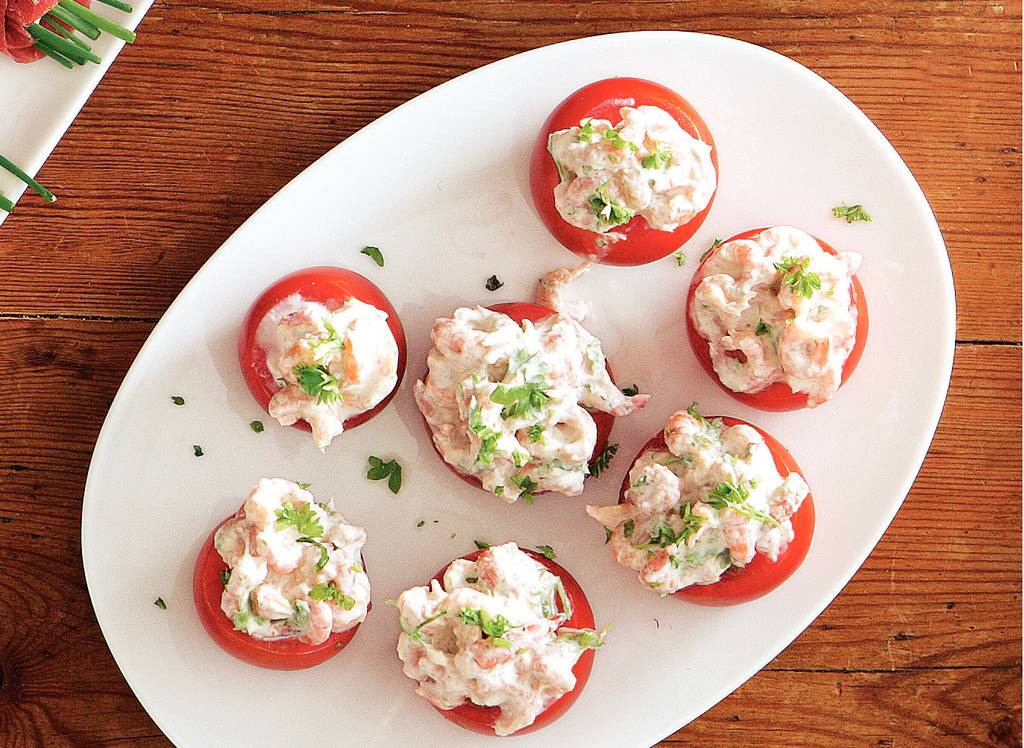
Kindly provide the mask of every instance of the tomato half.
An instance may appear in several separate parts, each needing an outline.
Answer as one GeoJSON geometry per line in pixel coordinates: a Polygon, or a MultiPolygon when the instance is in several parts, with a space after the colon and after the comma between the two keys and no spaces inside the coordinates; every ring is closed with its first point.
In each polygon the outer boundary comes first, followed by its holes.
{"type": "Polygon", "coordinates": [[[358,630],[359,624],[343,632],[333,634],[321,644],[313,645],[294,639],[274,641],[260,640],[235,629],[233,624],[221,609],[221,600],[224,587],[219,575],[228,568],[214,546],[214,538],[218,529],[234,517],[229,517],[219,524],[209,536],[199,552],[193,574],[193,593],[195,605],[201,622],[212,639],[227,653],[251,665],[276,670],[299,670],[319,665],[337,654],[348,645],[358,630]]]}
{"type": "MultiPolygon", "coordinates": [[[[704,277],[702,271],[707,260],[717,252],[718,247],[702,260],[695,272],[687,295],[685,311],[687,333],[693,351],[704,369],[723,390],[737,400],[753,408],[774,412],[789,411],[807,408],[807,394],[794,392],[785,382],[776,382],[757,392],[751,393],[735,392],[722,383],[714,369],[707,340],[702,337],[693,323],[690,312],[691,304],[697,287],[704,277]]],[[[851,280],[850,307],[857,312],[857,326],[854,345],[843,367],[840,386],[846,382],[855,369],[861,358],[866,344],[869,324],[867,301],[860,280],[854,275],[851,280]]],[[[728,239],[722,243],[751,238],[767,229],[760,228],[743,232],[728,239]]],[[[814,237],[824,251],[837,256],[839,252],[822,240],[814,237]]]]}
{"type": "MultiPolygon", "coordinates": [[[[370,281],[358,273],[340,267],[320,266],[300,270],[283,277],[263,291],[246,313],[237,342],[238,357],[243,377],[250,392],[263,409],[267,411],[271,397],[281,388],[268,369],[265,350],[256,342],[257,330],[265,315],[282,300],[293,294],[298,294],[305,300],[322,304],[332,311],[343,306],[348,299],[353,298],[376,307],[388,315],[387,323],[398,347],[397,381],[391,392],[379,403],[370,410],[351,417],[344,422],[345,429],[349,430],[371,419],[388,405],[398,391],[404,375],[407,355],[406,337],[398,313],[385,295],[370,281]]],[[[306,420],[299,420],[292,426],[307,431],[311,430],[306,420]]]]}
{"type": "MultiPolygon", "coordinates": [[[[549,571],[561,579],[572,608],[572,615],[562,626],[570,628],[596,628],[593,611],[580,585],[561,565],[529,549],[519,548],[524,552],[543,565],[549,571]]],[[[594,662],[594,649],[589,649],[583,653],[572,669],[576,682],[575,687],[555,701],[539,714],[534,722],[507,737],[522,735],[540,729],[562,716],[577,699],[588,681],[594,662]]],[[[461,705],[450,710],[433,707],[446,718],[461,727],[474,732],[494,736],[494,724],[500,715],[499,707],[481,706],[467,700],[461,705]]],[[[485,551],[479,550],[461,557],[473,562],[485,551]]],[[[447,565],[436,573],[433,579],[442,582],[447,565]]]]}
{"type": "Polygon", "coordinates": [[[575,254],[600,263],[627,266],[643,264],[662,258],[681,247],[700,227],[709,213],[715,197],[719,170],[717,149],[707,125],[694,108],[681,96],[663,85],[644,79],[623,77],[603,80],[585,86],[572,94],[559,104],[543,124],[533,147],[530,168],[530,183],[533,202],[541,220],[560,243],[575,254]],[[707,207],[673,231],[663,231],[652,228],[642,217],[636,216],[629,222],[612,230],[627,237],[601,248],[594,243],[601,235],[571,225],[562,218],[554,204],[554,189],[561,182],[557,168],[547,148],[549,135],[554,132],[576,126],[585,118],[602,119],[615,123],[620,121],[619,109],[626,106],[635,107],[643,105],[659,107],[671,115],[688,134],[712,146],[711,158],[716,172],[716,188],[707,207]]]}
{"type": "MultiPolygon", "coordinates": [[[[716,583],[705,585],[692,585],[672,593],[677,597],[704,606],[726,606],[750,601],[763,596],[776,588],[792,575],[805,559],[812,539],[815,523],[815,513],[812,496],[809,492],[797,511],[791,518],[794,538],[775,562],[758,552],[744,568],[734,567],[726,571],[716,583]]],[[[761,435],[769,449],[779,474],[784,478],[791,473],[803,474],[795,460],[781,443],[759,427],[737,418],[721,417],[725,426],[748,425],[761,435]]],[[[633,462],[646,451],[652,449],[667,450],[663,431],[645,443],[633,462]]],[[[628,471],[620,488],[619,503],[626,503],[625,494],[630,485],[628,471]]]]}
{"type": "MultiPolygon", "coordinates": [[[[527,302],[508,302],[488,306],[489,310],[507,315],[519,325],[526,319],[536,323],[554,314],[553,310],[545,306],[527,302]]],[[[588,410],[595,423],[597,434],[595,445],[589,463],[591,467],[608,443],[615,420],[613,415],[598,410],[588,410]]],[[[457,476],[469,484],[482,489],[482,483],[477,477],[463,473],[445,461],[433,440],[429,425],[424,416],[423,421],[427,428],[430,443],[447,468],[457,476]]],[[[606,359],[606,368],[614,383],[611,366],[606,359]]],[[[549,493],[545,491],[541,491],[534,495],[549,493]]],[[[424,382],[430,374],[424,375],[424,382]]]]}

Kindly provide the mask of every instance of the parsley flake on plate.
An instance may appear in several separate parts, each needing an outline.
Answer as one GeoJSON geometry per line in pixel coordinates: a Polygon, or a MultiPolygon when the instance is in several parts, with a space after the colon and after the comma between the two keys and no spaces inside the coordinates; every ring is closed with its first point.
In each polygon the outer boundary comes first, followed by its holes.
{"type": "Polygon", "coordinates": [[[366,477],[373,481],[387,479],[387,484],[390,491],[394,494],[398,494],[402,484],[402,466],[394,459],[384,462],[381,458],[371,455],[368,459],[369,468],[366,477]]]}
{"type": "Polygon", "coordinates": [[[361,253],[369,257],[380,267],[384,267],[384,259],[380,249],[378,247],[366,245],[361,249],[361,253]]]}

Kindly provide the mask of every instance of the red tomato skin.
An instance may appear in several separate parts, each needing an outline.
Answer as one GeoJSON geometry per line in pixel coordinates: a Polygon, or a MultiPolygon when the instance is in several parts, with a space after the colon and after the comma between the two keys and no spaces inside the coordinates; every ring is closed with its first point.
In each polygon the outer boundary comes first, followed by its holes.
{"type": "Polygon", "coordinates": [[[218,529],[234,517],[228,517],[211,532],[198,554],[193,576],[193,596],[199,619],[214,642],[229,654],[250,665],[275,670],[300,670],[318,665],[333,657],[346,647],[355,636],[360,624],[340,633],[332,634],[324,643],[312,645],[294,639],[280,641],[265,641],[256,639],[243,632],[235,630],[233,624],[220,608],[223,588],[219,573],[228,568],[214,546],[214,537],[218,529]]]}
{"type": "MultiPolygon", "coordinates": [[[[577,699],[588,681],[593,665],[595,652],[591,649],[583,653],[572,670],[577,682],[575,688],[562,696],[541,712],[533,723],[506,737],[520,736],[542,728],[562,716],[577,699]]],[[[561,579],[573,608],[573,615],[562,625],[571,628],[595,628],[593,611],[580,585],[561,565],[529,549],[519,548],[561,579]]],[[[433,707],[447,719],[465,729],[478,733],[495,737],[493,725],[500,715],[500,708],[481,706],[468,701],[450,711],[433,707]]],[[[461,557],[467,560],[474,561],[485,551],[479,550],[461,557]]],[[[432,578],[441,582],[448,564],[432,578]]]]}
{"type": "MultiPolygon", "coordinates": [[[[815,513],[812,496],[809,492],[797,512],[791,518],[795,538],[774,563],[760,552],[743,568],[733,568],[725,572],[717,583],[706,585],[692,585],[672,593],[676,597],[699,605],[719,607],[743,603],[758,599],[776,588],[792,575],[805,559],[813,536],[815,513]]],[[[721,417],[726,427],[741,424],[754,428],[764,439],[773,457],[776,468],[783,477],[791,473],[803,474],[793,457],[780,442],[759,427],[737,418],[721,417]]],[[[639,452],[633,462],[649,449],[667,449],[663,431],[649,440],[639,452]]],[[[620,488],[619,503],[626,503],[625,494],[630,484],[628,471],[620,488]]]]}
{"type": "Polygon", "coordinates": [[[623,77],[602,80],[587,85],[573,93],[557,106],[542,126],[532,152],[530,168],[530,183],[533,202],[540,219],[561,244],[577,255],[604,264],[627,266],[645,264],[662,258],[678,249],[696,233],[710,212],[717,190],[719,175],[718,152],[709,128],[699,114],[684,98],[663,85],[644,79],[623,77]],[[594,245],[599,234],[570,225],[562,218],[554,204],[554,190],[560,180],[554,161],[547,149],[548,137],[553,132],[575,126],[584,118],[605,119],[615,123],[620,122],[619,109],[624,106],[656,105],[668,112],[688,134],[712,146],[711,158],[716,172],[716,189],[707,206],[689,221],[671,232],[652,229],[640,215],[612,230],[626,235],[626,239],[611,243],[603,251],[594,245]]]}
{"type": "MultiPolygon", "coordinates": [[[[687,334],[692,349],[701,365],[723,391],[742,403],[756,409],[772,412],[785,412],[808,408],[806,393],[793,392],[785,382],[776,382],[761,391],[753,393],[734,392],[722,383],[714,369],[707,341],[697,331],[690,314],[691,303],[698,285],[703,278],[701,272],[706,262],[718,248],[702,260],[695,272],[687,295],[685,311],[687,334]]],[[[854,345],[843,367],[840,388],[849,379],[861,358],[868,338],[869,318],[866,298],[859,279],[854,274],[851,284],[851,306],[857,310],[857,327],[854,345]]],[[[766,229],[761,228],[745,231],[728,239],[722,244],[733,241],[752,238],[766,229]]],[[[822,240],[814,237],[824,251],[837,256],[839,252],[822,240]]]]}
{"type": "MultiPolygon", "coordinates": [[[[507,315],[520,325],[524,318],[536,323],[556,313],[548,307],[528,302],[508,302],[488,306],[489,310],[507,315]]],[[[597,429],[597,437],[590,461],[591,466],[607,445],[615,422],[615,416],[597,410],[589,411],[597,429]]],[[[431,446],[447,468],[462,480],[475,487],[483,490],[481,481],[474,476],[463,473],[445,461],[433,440],[429,426],[424,416],[423,421],[426,427],[431,446]]],[[[606,367],[614,382],[611,366],[606,359],[606,367]]],[[[539,491],[535,496],[547,493],[547,491],[539,491]]],[[[424,374],[424,382],[428,375],[424,374]]]]}
{"type": "MultiPolygon", "coordinates": [[[[280,279],[263,291],[247,311],[237,340],[237,351],[243,377],[250,392],[263,409],[268,412],[269,400],[280,388],[267,367],[266,352],[256,343],[256,332],[264,316],[280,301],[291,294],[298,293],[306,300],[321,303],[332,311],[340,307],[350,298],[356,298],[385,312],[388,316],[387,323],[398,347],[397,381],[391,392],[379,403],[371,409],[346,420],[343,425],[347,431],[371,419],[388,405],[400,388],[404,375],[407,356],[406,336],[398,313],[384,294],[370,281],[361,275],[345,268],[325,266],[300,269],[280,279]]],[[[311,430],[306,420],[299,420],[292,426],[307,431],[311,430]]]]}

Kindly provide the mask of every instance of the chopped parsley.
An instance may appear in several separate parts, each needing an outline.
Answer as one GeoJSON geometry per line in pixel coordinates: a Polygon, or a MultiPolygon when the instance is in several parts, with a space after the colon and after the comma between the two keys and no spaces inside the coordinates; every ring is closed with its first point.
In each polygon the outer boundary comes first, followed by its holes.
{"type": "Polygon", "coordinates": [[[811,298],[815,290],[821,290],[821,277],[816,273],[807,271],[810,261],[809,257],[796,258],[784,256],[781,262],[774,263],[775,269],[783,274],[782,281],[794,292],[806,298],[811,298]]]}
{"type": "Polygon", "coordinates": [[[506,419],[521,417],[543,408],[551,399],[542,383],[528,382],[522,385],[510,387],[499,383],[490,396],[493,402],[506,406],[501,410],[501,416],[506,419]]]}
{"type": "Polygon", "coordinates": [[[224,569],[219,572],[219,576],[223,586],[226,587],[230,579],[231,573],[231,569],[224,569]]]}
{"type": "Polygon", "coordinates": [[[162,598],[163,597],[158,597],[154,602],[155,606],[165,611],[167,608],[166,604],[162,598]]]}
{"type": "Polygon", "coordinates": [[[843,219],[849,224],[854,222],[861,221],[870,222],[872,219],[861,204],[849,206],[844,203],[840,206],[832,208],[832,212],[835,217],[843,219]]]}
{"type": "Polygon", "coordinates": [[[650,484],[650,477],[647,475],[643,475],[642,477],[632,483],[631,482],[631,487],[635,488],[650,484]]]}
{"type": "Polygon", "coordinates": [[[492,616],[486,609],[480,608],[475,609],[463,608],[458,614],[464,624],[479,626],[485,636],[490,638],[493,645],[507,648],[511,646],[511,642],[503,637],[512,626],[509,620],[502,615],[492,616]]]}
{"type": "Polygon", "coordinates": [[[275,510],[276,517],[275,528],[280,531],[294,526],[300,535],[311,538],[323,536],[324,531],[317,514],[310,504],[304,504],[296,509],[291,501],[285,501],[280,509],[275,510]]]}
{"type": "Polygon", "coordinates": [[[590,142],[594,134],[594,128],[593,130],[592,120],[588,118],[582,122],[578,135],[578,140],[582,142],[590,142]]]}
{"type": "Polygon", "coordinates": [[[601,473],[608,469],[612,460],[616,454],[619,448],[619,444],[607,444],[601,451],[594,460],[590,468],[590,474],[597,478],[601,473]]]}
{"type": "Polygon", "coordinates": [[[550,545],[536,545],[537,550],[541,552],[543,556],[549,560],[554,560],[556,557],[556,553],[550,545]]]}
{"type": "Polygon", "coordinates": [[[171,396],[172,403],[176,405],[181,406],[185,404],[185,400],[183,397],[175,395],[176,396],[171,396]]]}
{"type": "Polygon", "coordinates": [[[416,528],[421,528],[426,525],[425,524],[425,520],[420,519],[416,524],[416,528]]]}
{"type": "Polygon", "coordinates": [[[686,258],[686,253],[681,250],[677,250],[673,255],[677,263],[677,267],[682,267],[685,265],[687,257],[686,258]]]}
{"type": "Polygon", "coordinates": [[[590,629],[583,629],[573,634],[569,637],[579,645],[581,649],[585,651],[589,649],[598,649],[603,646],[606,635],[611,629],[611,624],[602,628],[600,632],[590,629]]]}
{"type": "Polygon", "coordinates": [[[294,367],[293,372],[300,388],[309,395],[316,396],[318,403],[331,403],[339,401],[341,397],[339,380],[324,365],[302,364],[294,367]]]}
{"type": "Polygon", "coordinates": [[[489,465],[493,463],[493,456],[496,450],[498,441],[500,434],[486,425],[483,421],[481,412],[478,407],[471,412],[469,422],[469,429],[479,437],[481,444],[476,460],[484,464],[489,465]]]}
{"type": "Polygon", "coordinates": [[[320,555],[315,567],[317,571],[322,570],[330,560],[329,551],[325,545],[311,537],[305,536],[297,538],[297,542],[309,544],[316,546],[320,551],[320,555]]]}
{"type": "Polygon", "coordinates": [[[743,516],[756,521],[776,527],[780,526],[779,522],[769,515],[758,510],[747,503],[750,493],[748,489],[740,483],[735,484],[724,482],[718,484],[715,488],[708,492],[708,504],[717,509],[730,509],[743,516]]]}
{"type": "Polygon", "coordinates": [[[386,462],[375,456],[368,457],[369,469],[365,477],[371,480],[382,480],[386,478],[389,490],[394,494],[398,494],[402,484],[402,467],[396,460],[392,459],[386,462]]]}
{"type": "Polygon", "coordinates": [[[521,498],[528,504],[532,504],[534,500],[534,493],[539,485],[528,476],[512,476],[511,479],[520,489],[521,493],[521,498]]]}
{"type": "Polygon", "coordinates": [[[202,457],[204,454],[203,448],[197,444],[193,444],[194,457],[202,457]]]}
{"type": "Polygon", "coordinates": [[[665,169],[671,163],[671,151],[669,147],[666,143],[658,143],[653,151],[641,160],[642,167],[646,169],[665,169]]]}
{"type": "Polygon", "coordinates": [[[763,319],[758,321],[759,322],[755,329],[755,335],[759,336],[770,335],[772,332],[772,327],[765,323],[763,319]]]}
{"type": "Polygon", "coordinates": [[[484,541],[479,540],[475,538],[474,543],[479,550],[486,550],[490,548],[490,544],[484,541]]]}
{"type": "Polygon", "coordinates": [[[594,214],[604,222],[612,226],[617,226],[629,222],[635,216],[635,210],[614,202],[607,194],[606,189],[611,180],[605,182],[597,189],[596,193],[589,198],[588,202],[594,214]]]}
{"type": "MultiPolygon", "coordinates": [[[[436,620],[447,614],[447,610],[443,609],[437,613],[423,620],[420,624],[413,628],[410,628],[404,618],[400,618],[400,625],[404,633],[413,641],[417,642],[422,640],[422,636],[421,629],[436,620]]],[[[390,604],[395,604],[395,601],[386,601],[390,604]]]]}
{"type": "Polygon", "coordinates": [[[307,482],[298,482],[297,484],[299,488],[307,491],[312,484],[307,482]]]}
{"type": "Polygon", "coordinates": [[[635,522],[632,518],[623,522],[623,535],[628,538],[632,536],[635,530],[635,522]]]}
{"type": "Polygon", "coordinates": [[[702,254],[700,258],[700,262],[703,262],[713,251],[724,243],[723,239],[717,236],[716,235],[710,247],[702,254]]]}
{"type": "Polygon", "coordinates": [[[544,426],[539,424],[535,424],[528,429],[528,437],[531,442],[543,445],[545,442],[544,434],[545,430],[544,426]]]}
{"type": "Polygon", "coordinates": [[[351,610],[354,606],[356,601],[351,597],[344,593],[332,582],[327,584],[323,583],[319,583],[313,586],[309,593],[310,598],[316,601],[328,601],[345,610],[351,610]]]}
{"type": "Polygon", "coordinates": [[[369,257],[380,267],[384,267],[384,258],[379,248],[367,245],[361,249],[361,253],[369,257]]]}
{"type": "Polygon", "coordinates": [[[262,422],[258,420],[250,421],[250,427],[254,433],[260,433],[264,432],[265,428],[262,422]]]}
{"type": "Polygon", "coordinates": [[[613,532],[610,528],[606,527],[604,528],[606,536],[605,543],[606,544],[608,544],[612,536],[613,532]]]}
{"type": "Polygon", "coordinates": [[[621,388],[622,394],[629,396],[634,396],[639,394],[639,388],[635,383],[625,388],[621,388]]]}
{"type": "Polygon", "coordinates": [[[616,149],[621,151],[630,150],[634,152],[639,150],[637,145],[624,139],[618,131],[610,127],[602,133],[602,138],[610,143],[616,149]]]}
{"type": "Polygon", "coordinates": [[[502,287],[504,283],[498,279],[496,275],[491,275],[485,283],[485,288],[489,291],[495,291],[502,287]]]}

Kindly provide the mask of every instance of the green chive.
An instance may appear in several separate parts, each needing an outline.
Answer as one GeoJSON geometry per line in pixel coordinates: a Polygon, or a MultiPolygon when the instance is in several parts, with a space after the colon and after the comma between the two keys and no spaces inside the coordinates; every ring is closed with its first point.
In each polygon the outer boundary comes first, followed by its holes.
{"type": "Polygon", "coordinates": [[[91,46],[76,37],[73,31],[68,31],[63,25],[52,19],[46,16],[45,20],[52,26],[52,31],[67,40],[73,43],[81,49],[87,51],[91,50],[91,46]]]}
{"type": "Polygon", "coordinates": [[[52,193],[27,174],[22,169],[2,155],[0,155],[0,167],[6,170],[28,185],[43,198],[49,202],[53,202],[57,199],[52,193]]]}
{"type": "Polygon", "coordinates": [[[68,59],[63,55],[57,52],[44,43],[39,41],[36,41],[33,46],[38,50],[44,54],[67,68],[72,69],[75,67],[75,63],[68,59]]]}
{"type": "Polygon", "coordinates": [[[63,8],[58,5],[53,8],[48,15],[57,20],[61,21],[79,31],[92,40],[96,40],[100,35],[100,30],[95,26],[63,8]]]}
{"type": "Polygon", "coordinates": [[[99,0],[97,1],[126,13],[133,13],[133,7],[129,4],[120,0],[99,0]]]}
{"type": "Polygon", "coordinates": [[[73,0],[59,0],[58,6],[62,7],[98,28],[130,44],[134,42],[136,37],[135,33],[82,6],[73,0]]]}
{"type": "Polygon", "coordinates": [[[13,212],[14,206],[13,202],[4,195],[0,194],[0,210],[10,213],[13,212]]]}
{"type": "Polygon", "coordinates": [[[47,45],[74,61],[83,63],[89,61],[97,64],[101,61],[99,57],[89,51],[83,50],[55,33],[38,24],[34,23],[28,26],[27,30],[34,39],[44,41],[47,45]]]}

